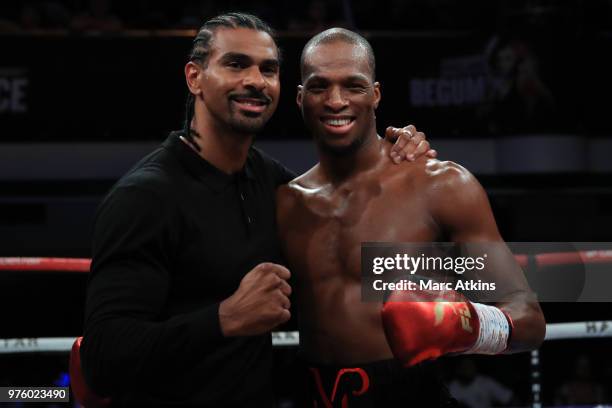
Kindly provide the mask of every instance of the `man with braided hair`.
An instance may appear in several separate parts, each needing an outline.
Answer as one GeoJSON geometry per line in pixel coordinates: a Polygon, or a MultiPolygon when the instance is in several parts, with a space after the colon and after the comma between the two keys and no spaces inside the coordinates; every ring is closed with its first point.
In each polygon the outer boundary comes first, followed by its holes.
{"type": "MultiPolygon", "coordinates": [[[[280,95],[279,54],[271,28],[255,16],[230,12],[207,21],[196,36],[190,60],[184,68],[189,93],[184,131],[172,133],[163,145],[143,159],[114,186],[99,207],[95,222],[92,266],[86,304],[84,338],[80,349],[85,380],[98,395],[110,396],[115,406],[270,406],[273,401],[271,386],[272,351],[270,330],[290,319],[290,272],[279,264],[281,259],[275,221],[275,190],[295,175],[250,144],[274,112],[280,95]]],[[[416,155],[429,149],[419,134],[416,155]]]]}

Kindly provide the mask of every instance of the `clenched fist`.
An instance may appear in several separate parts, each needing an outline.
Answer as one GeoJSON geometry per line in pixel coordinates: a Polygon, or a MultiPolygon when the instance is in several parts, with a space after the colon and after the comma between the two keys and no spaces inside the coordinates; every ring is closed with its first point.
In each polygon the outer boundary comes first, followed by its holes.
{"type": "Polygon", "coordinates": [[[290,319],[290,300],[291,288],[287,281],[291,275],[288,269],[280,265],[272,263],[261,263],[246,274],[242,280],[236,292],[222,302],[219,308],[219,318],[222,331],[225,337],[236,336],[246,336],[263,334],[290,319]]]}

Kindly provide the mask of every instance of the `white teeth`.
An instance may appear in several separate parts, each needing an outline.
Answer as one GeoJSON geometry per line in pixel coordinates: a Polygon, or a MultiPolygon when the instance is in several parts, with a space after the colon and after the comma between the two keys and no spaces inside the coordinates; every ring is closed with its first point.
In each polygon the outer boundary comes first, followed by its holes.
{"type": "Polygon", "coordinates": [[[325,123],[332,126],[341,126],[348,125],[351,121],[351,119],[329,119],[325,120],[325,123]]]}

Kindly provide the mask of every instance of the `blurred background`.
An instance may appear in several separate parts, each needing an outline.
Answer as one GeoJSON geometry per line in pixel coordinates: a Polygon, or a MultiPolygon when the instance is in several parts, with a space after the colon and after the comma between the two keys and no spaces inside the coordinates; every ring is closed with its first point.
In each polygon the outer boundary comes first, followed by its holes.
{"type": "MultiPolygon", "coordinates": [[[[379,133],[387,126],[416,125],[439,152],[440,159],[456,161],[471,170],[486,188],[502,234],[507,241],[612,242],[612,125],[609,99],[612,91],[612,0],[475,0],[468,2],[445,0],[220,1],[102,0],[0,2],[0,256],[90,257],[90,232],[96,207],[108,189],[131,165],[162,142],[169,131],[182,127],[186,89],[183,70],[193,37],[205,20],[224,11],[246,11],[258,15],[278,30],[283,55],[281,104],[256,143],[297,173],[316,163],[316,153],[302,123],[293,98],[300,79],[298,61],[302,47],[313,34],[335,25],[359,31],[372,43],[377,59],[377,80],[381,82],[383,99],[377,114],[379,133]]],[[[0,271],[0,350],[11,347],[8,339],[81,335],[86,273],[0,271]]],[[[612,340],[605,338],[547,342],[540,351],[541,397],[546,406],[612,403],[612,340]]],[[[444,360],[442,373],[457,394],[472,388],[489,389],[491,402],[465,406],[532,406],[533,386],[530,376],[530,354],[515,356],[444,360]]],[[[0,386],[66,384],[66,355],[0,353],[0,386]]],[[[558,304],[543,304],[548,323],[612,319],[612,308],[606,303],[558,304]]],[[[277,361],[282,401],[292,407],[291,371],[295,349],[278,349],[277,361]]]]}

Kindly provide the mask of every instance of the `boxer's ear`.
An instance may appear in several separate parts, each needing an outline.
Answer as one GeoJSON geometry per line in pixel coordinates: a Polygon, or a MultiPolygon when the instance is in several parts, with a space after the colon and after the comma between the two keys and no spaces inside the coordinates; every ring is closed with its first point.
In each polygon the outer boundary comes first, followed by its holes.
{"type": "Polygon", "coordinates": [[[303,95],[303,86],[298,84],[297,89],[296,102],[300,110],[302,109],[303,95]]]}
{"type": "Polygon", "coordinates": [[[377,109],[380,102],[381,96],[380,83],[378,82],[374,82],[373,87],[374,95],[375,99],[374,103],[374,107],[375,111],[377,109]]]}
{"type": "Polygon", "coordinates": [[[201,95],[202,91],[200,83],[200,79],[202,72],[202,68],[197,64],[191,61],[186,64],[184,69],[186,82],[190,92],[195,95],[201,95]]]}

